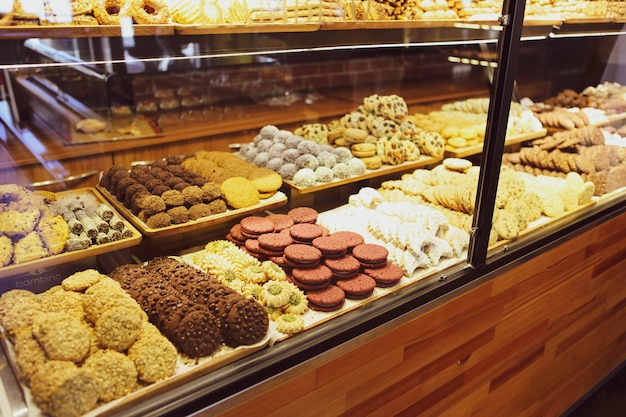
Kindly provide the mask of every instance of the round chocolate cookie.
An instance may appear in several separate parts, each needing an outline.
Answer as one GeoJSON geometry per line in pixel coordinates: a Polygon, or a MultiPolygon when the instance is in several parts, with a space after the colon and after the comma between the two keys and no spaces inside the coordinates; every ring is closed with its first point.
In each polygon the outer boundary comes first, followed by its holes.
{"type": "Polygon", "coordinates": [[[299,207],[293,208],[288,211],[287,215],[293,219],[295,223],[316,223],[318,215],[318,211],[310,207],[303,206],[299,207]]]}
{"type": "Polygon", "coordinates": [[[193,358],[211,355],[221,346],[221,336],[218,321],[208,309],[204,308],[195,308],[186,314],[179,323],[175,344],[180,348],[182,352],[193,358]]]}
{"type": "Polygon", "coordinates": [[[322,253],[318,249],[306,244],[293,244],[286,247],[283,254],[286,263],[293,267],[306,268],[310,268],[319,264],[322,258],[322,253]]]}
{"type": "Polygon", "coordinates": [[[376,281],[370,276],[363,274],[358,274],[356,277],[337,281],[335,284],[345,292],[346,298],[355,299],[363,299],[369,297],[373,292],[376,286],[376,281]]]}
{"type": "Polygon", "coordinates": [[[360,244],[364,244],[364,239],[362,235],[356,232],[348,231],[338,231],[331,235],[340,240],[345,242],[348,246],[348,252],[351,252],[354,247],[360,244]]]}
{"type": "Polygon", "coordinates": [[[325,258],[337,258],[343,256],[347,253],[348,248],[348,244],[344,241],[332,235],[327,236],[321,236],[316,238],[312,241],[312,245],[320,250],[325,258]]]}
{"type": "Polygon", "coordinates": [[[352,251],[352,255],[359,261],[364,268],[378,268],[383,267],[387,264],[388,250],[383,246],[377,244],[373,244],[363,244],[355,246],[352,251]]]}
{"type": "Polygon", "coordinates": [[[388,262],[384,267],[380,268],[365,268],[363,271],[364,274],[368,275],[373,278],[376,282],[378,287],[390,287],[396,285],[400,281],[403,276],[403,270],[398,266],[391,262],[388,262]]]}
{"type": "Polygon", "coordinates": [[[314,266],[316,267],[303,269],[299,268],[293,268],[291,272],[293,283],[303,290],[308,291],[313,291],[320,290],[329,285],[333,274],[329,268],[323,265],[314,266]]]}
{"type": "Polygon", "coordinates": [[[250,216],[243,218],[240,222],[242,235],[247,238],[255,238],[262,234],[274,232],[275,228],[274,223],[270,220],[264,217],[256,216],[250,216]]]}
{"type": "Polygon", "coordinates": [[[307,292],[307,297],[310,309],[327,312],[339,310],[345,304],[345,292],[340,288],[334,285],[330,285],[321,290],[307,292]]]}
{"type": "Polygon", "coordinates": [[[225,341],[231,346],[255,344],[260,341],[266,336],[269,326],[269,318],[267,312],[263,306],[256,301],[247,299],[242,297],[238,302],[231,307],[225,322],[226,336],[225,341]]]}
{"type": "Polygon", "coordinates": [[[320,237],[324,234],[325,230],[322,226],[316,224],[308,223],[298,223],[289,228],[290,234],[294,241],[301,243],[311,243],[315,238],[320,237]]]}
{"type": "Polygon", "coordinates": [[[345,279],[353,278],[359,273],[361,265],[357,259],[351,255],[345,255],[338,258],[328,258],[324,259],[324,263],[332,272],[334,278],[338,280],[345,279]]]}
{"type": "Polygon", "coordinates": [[[280,231],[284,229],[287,229],[295,224],[293,218],[286,214],[280,214],[274,213],[266,216],[266,218],[274,222],[275,228],[276,231],[280,231]]]}

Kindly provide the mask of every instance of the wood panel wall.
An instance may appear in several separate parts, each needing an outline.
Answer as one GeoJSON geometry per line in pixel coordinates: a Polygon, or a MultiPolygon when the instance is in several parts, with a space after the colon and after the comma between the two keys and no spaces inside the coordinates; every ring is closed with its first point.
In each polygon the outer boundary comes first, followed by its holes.
{"type": "Polygon", "coordinates": [[[202,414],[222,417],[253,416],[500,416],[559,416],[626,359],[626,214],[622,214],[452,299],[348,350],[339,348],[292,369],[202,414]]]}

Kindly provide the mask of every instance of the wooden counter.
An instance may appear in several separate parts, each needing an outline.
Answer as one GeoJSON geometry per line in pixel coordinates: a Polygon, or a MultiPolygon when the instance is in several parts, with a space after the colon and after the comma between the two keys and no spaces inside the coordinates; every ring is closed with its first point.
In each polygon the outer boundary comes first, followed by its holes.
{"type": "Polygon", "coordinates": [[[298,365],[196,415],[211,416],[355,416],[359,415],[404,416],[559,416],[626,359],[626,290],[624,271],[626,267],[626,214],[621,214],[489,280],[480,280],[443,297],[445,301],[423,306],[387,326],[360,336],[309,361],[298,365]]]}

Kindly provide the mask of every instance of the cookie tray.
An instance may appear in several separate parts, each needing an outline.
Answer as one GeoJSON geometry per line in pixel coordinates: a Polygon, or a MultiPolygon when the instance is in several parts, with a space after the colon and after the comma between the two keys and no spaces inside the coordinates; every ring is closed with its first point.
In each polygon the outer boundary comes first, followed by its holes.
{"type": "MultiPolygon", "coordinates": [[[[544,137],[548,134],[546,129],[542,129],[537,131],[514,135],[506,138],[505,142],[505,146],[523,142],[544,137]]],[[[455,150],[446,150],[443,155],[447,157],[463,158],[481,153],[483,149],[483,143],[479,143],[479,144],[462,148],[459,148],[455,150]]]]}
{"type": "MultiPolygon", "coordinates": [[[[146,401],[185,383],[238,360],[262,349],[267,346],[275,330],[271,325],[268,333],[264,339],[253,345],[241,346],[234,348],[224,346],[211,356],[192,359],[179,356],[175,371],[173,375],[161,381],[143,387],[125,396],[100,406],[83,415],[83,417],[105,417],[122,411],[131,405],[146,401]]],[[[28,417],[47,417],[35,403],[29,387],[25,383],[17,362],[13,345],[9,342],[3,330],[0,339],[4,352],[11,367],[19,382],[19,387],[23,392],[28,411],[28,417]]],[[[0,389],[7,393],[7,387],[4,387],[0,380],[0,389]]]]}
{"type": "Polygon", "coordinates": [[[103,244],[93,245],[86,249],[63,253],[18,264],[11,265],[4,267],[0,267],[0,279],[7,277],[29,272],[38,269],[50,267],[83,259],[90,256],[94,256],[126,248],[138,245],[142,241],[142,236],[136,228],[126,221],[119,211],[107,204],[103,197],[94,187],[88,187],[69,191],[57,192],[56,197],[61,198],[76,195],[86,194],[92,196],[99,202],[106,204],[110,207],[132,233],[131,237],[103,244]]]}
{"type": "MultiPolygon", "coordinates": [[[[466,259],[466,254],[460,257],[443,259],[438,265],[428,268],[424,268],[417,271],[410,277],[403,276],[399,283],[391,287],[384,288],[376,287],[371,295],[364,299],[350,299],[346,298],[344,304],[340,309],[330,312],[317,311],[309,309],[304,315],[304,331],[312,328],[335,318],[360,308],[398,290],[417,283],[425,283],[429,280],[435,281],[439,279],[437,273],[452,266],[460,263],[466,259]]],[[[200,268],[192,261],[197,254],[206,252],[202,249],[197,251],[186,253],[180,256],[181,260],[197,268],[200,268]]],[[[271,344],[285,340],[291,336],[275,330],[272,335],[271,344]]],[[[276,323],[270,320],[271,327],[276,327],[276,323]]],[[[325,213],[332,213],[333,209],[325,213]]]]}
{"type": "Polygon", "coordinates": [[[113,206],[146,237],[152,238],[166,236],[187,231],[196,230],[223,222],[237,219],[246,215],[283,206],[287,201],[287,196],[283,193],[279,191],[272,196],[266,199],[262,199],[258,204],[248,207],[239,209],[229,209],[225,212],[205,217],[195,220],[191,220],[182,224],[172,225],[161,228],[151,228],[136,216],[127,208],[103,187],[97,185],[97,189],[106,199],[113,206]]]}
{"type": "Polygon", "coordinates": [[[440,162],[442,158],[421,155],[419,159],[415,161],[411,161],[396,165],[389,165],[383,164],[380,168],[371,170],[367,168],[364,174],[351,177],[350,178],[334,180],[329,182],[317,182],[316,185],[308,187],[301,187],[289,180],[283,180],[283,182],[302,194],[311,193],[318,191],[332,188],[364,180],[378,177],[383,175],[392,174],[408,170],[412,170],[440,162]]]}

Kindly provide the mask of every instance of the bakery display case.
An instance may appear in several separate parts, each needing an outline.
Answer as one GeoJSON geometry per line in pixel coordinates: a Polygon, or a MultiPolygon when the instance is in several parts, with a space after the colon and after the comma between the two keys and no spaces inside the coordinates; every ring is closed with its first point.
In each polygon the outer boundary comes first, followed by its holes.
{"type": "Polygon", "coordinates": [[[54,2],[15,1],[0,10],[1,80],[0,120],[0,275],[2,346],[0,377],[3,415],[139,415],[143,416],[285,414],[502,415],[560,415],[624,360],[623,280],[626,195],[625,84],[618,69],[624,65],[622,3],[612,1],[540,2],[230,1],[145,0],[125,9],[115,2],[71,0],[65,9],[54,2]],[[65,341],[50,336],[61,327],[70,328],[83,344],[60,356],[65,341]],[[82,319],[69,318],[70,298],[79,300],[82,319]],[[119,362],[116,387],[105,369],[119,362]],[[97,207],[78,202],[85,193],[96,198],[97,207]],[[30,219],[29,205],[37,205],[37,219],[30,219]],[[566,380],[576,381],[576,390],[561,387],[566,380]],[[116,225],[101,222],[111,212],[116,225]],[[54,247],[51,234],[66,245],[54,247]],[[73,248],[89,240],[94,246],[73,248]],[[127,329],[125,344],[117,339],[127,329]],[[65,401],[73,388],[75,401],[65,401]]]}

